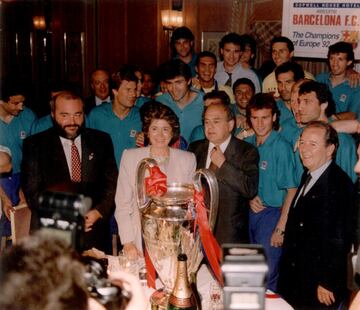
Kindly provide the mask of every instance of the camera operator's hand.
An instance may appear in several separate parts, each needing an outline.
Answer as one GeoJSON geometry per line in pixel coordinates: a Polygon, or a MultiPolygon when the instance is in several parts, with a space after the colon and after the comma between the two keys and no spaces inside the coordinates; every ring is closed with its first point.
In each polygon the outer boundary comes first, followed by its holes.
{"type": "Polygon", "coordinates": [[[123,247],[123,251],[126,257],[127,257],[130,259],[136,259],[143,256],[141,251],[137,249],[137,248],[134,243],[130,242],[129,243],[125,243],[123,247]]]}
{"type": "Polygon", "coordinates": [[[102,217],[102,216],[98,210],[94,209],[88,211],[85,216],[85,232],[88,232],[92,230],[92,227],[95,222],[102,217]]]}
{"type": "Polygon", "coordinates": [[[145,295],[144,290],[139,281],[135,276],[126,272],[122,271],[117,271],[109,273],[109,278],[113,284],[117,285],[121,287],[130,292],[132,296],[128,304],[125,309],[128,310],[144,310],[148,309],[148,300],[145,295]]]}

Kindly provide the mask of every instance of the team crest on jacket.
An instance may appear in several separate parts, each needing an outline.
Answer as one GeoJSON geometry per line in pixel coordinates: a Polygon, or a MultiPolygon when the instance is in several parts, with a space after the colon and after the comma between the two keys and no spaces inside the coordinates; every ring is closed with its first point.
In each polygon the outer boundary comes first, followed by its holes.
{"type": "Polygon", "coordinates": [[[137,131],[133,129],[130,131],[130,137],[134,138],[136,135],[137,131]]]}
{"type": "Polygon", "coordinates": [[[260,165],[260,169],[265,170],[266,170],[268,164],[267,161],[262,161],[260,165]]]}

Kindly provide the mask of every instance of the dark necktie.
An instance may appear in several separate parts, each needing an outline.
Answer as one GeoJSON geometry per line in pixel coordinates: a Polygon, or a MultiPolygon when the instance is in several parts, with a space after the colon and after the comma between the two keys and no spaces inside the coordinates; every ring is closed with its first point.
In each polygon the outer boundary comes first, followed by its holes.
{"type": "MultiPolygon", "coordinates": [[[[209,167],[209,169],[215,173],[218,168],[211,160],[209,167]]],[[[217,146],[214,146],[211,152],[210,151],[210,155],[213,151],[217,150],[217,146]]]]}
{"type": "Polygon", "coordinates": [[[296,207],[300,199],[305,195],[305,191],[311,179],[312,178],[310,173],[309,173],[303,178],[305,178],[305,182],[304,182],[302,187],[300,191],[296,197],[294,205],[294,207],[296,207]]]}
{"type": "Polygon", "coordinates": [[[71,180],[74,182],[81,182],[81,163],[79,153],[74,141],[72,141],[71,150],[71,180]]]}
{"type": "Polygon", "coordinates": [[[225,84],[225,86],[227,86],[231,87],[232,85],[232,73],[225,72],[227,73],[229,77],[225,84]]]}
{"type": "Polygon", "coordinates": [[[303,196],[305,195],[305,191],[309,183],[312,178],[311,174],[309,172],[307,176],[301,192],[301,195],[299,196],[303,196]]]}

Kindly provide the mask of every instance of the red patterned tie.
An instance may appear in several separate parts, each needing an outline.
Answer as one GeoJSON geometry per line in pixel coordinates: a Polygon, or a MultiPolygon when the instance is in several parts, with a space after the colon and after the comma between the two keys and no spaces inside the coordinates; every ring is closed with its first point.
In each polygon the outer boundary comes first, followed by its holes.
{"type": "Polygon", "coordinates": [[[73,182],[81,182],[81,163],[79,153],[74,141],[73,140],[71,147],[71,178],[73,182]]]}

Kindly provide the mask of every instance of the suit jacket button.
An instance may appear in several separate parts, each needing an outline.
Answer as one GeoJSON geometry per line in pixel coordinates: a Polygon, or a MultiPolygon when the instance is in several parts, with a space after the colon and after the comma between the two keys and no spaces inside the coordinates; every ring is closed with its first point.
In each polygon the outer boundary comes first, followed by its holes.
{"type": "Polygon", "coordinates": [[[304,225],[303,221],[302,223],[301,221],[299,224],[300,227],[303,227],[304,225]]]}

